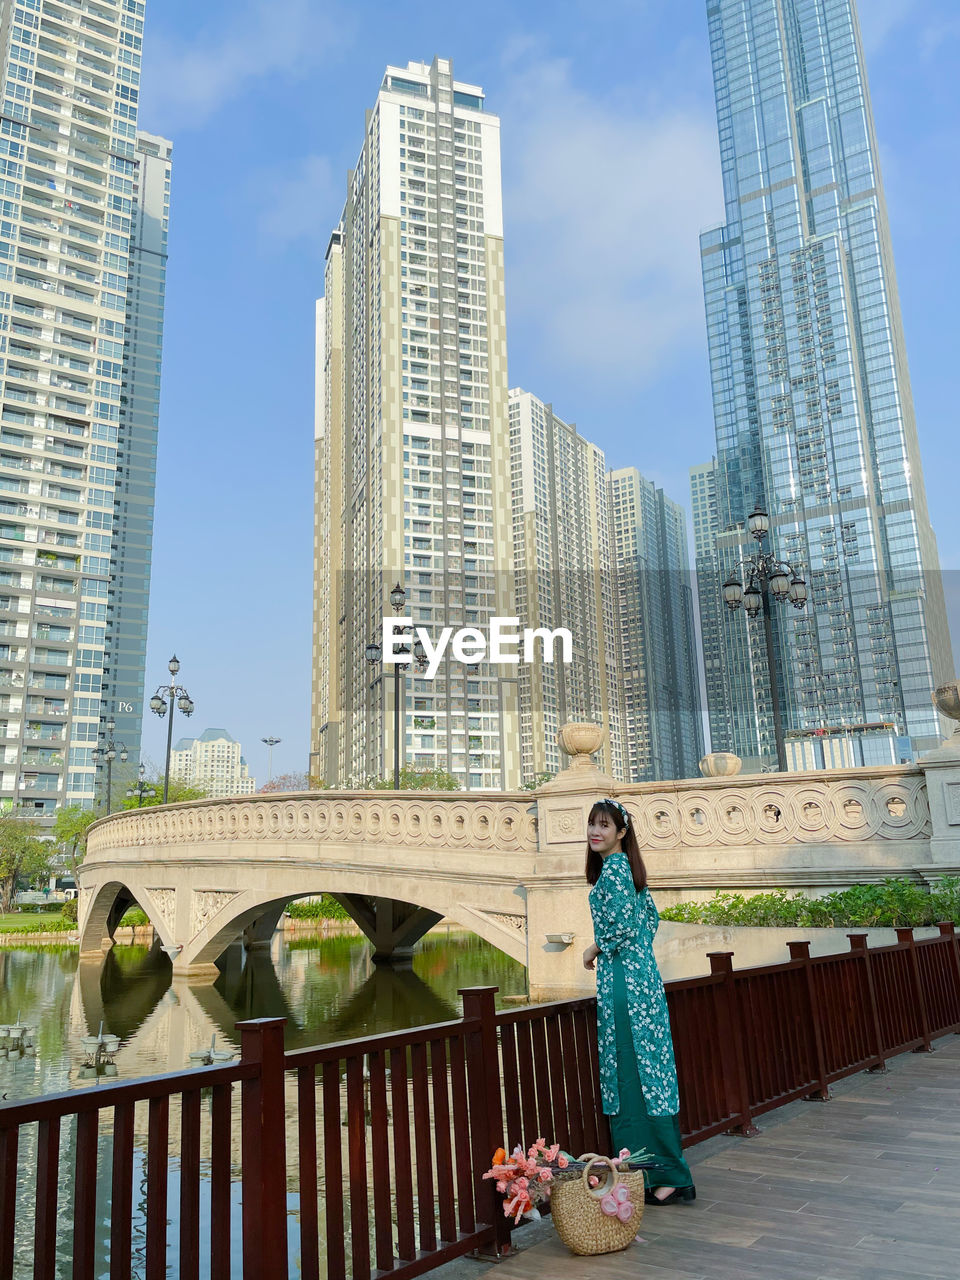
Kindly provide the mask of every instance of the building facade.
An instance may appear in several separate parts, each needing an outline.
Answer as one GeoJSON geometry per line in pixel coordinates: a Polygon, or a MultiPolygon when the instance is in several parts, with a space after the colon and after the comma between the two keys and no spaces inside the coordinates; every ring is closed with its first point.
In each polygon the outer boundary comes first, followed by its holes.
{"type": "MultiPolygon", "coordinates": [[[[716,430],[716,562],[711,567],[715,591],[752,547],[745,520],[758,503],[771,517],[770,550],[801,568],[811,590],[807,610],[773,609],[783,724],[788,731],[887,722],[921,751],[939,743],[940,729],[929,691],[949,676],[952,664],[936,547],[928,515],[890,237],[858,21],[852,0],[709,0],[708,13],[723,173],[726,223],[702,236],[701,248],[716,430]]],[[[724,745],[761,768],[776,760],[762,627],[741,614],[723,619],[723,685],[711,684],[711,722],[724,725],[724,745]],[[729,704],[726,723],[716,701],[722,696],[729,704]]]]}
{"type": "Polygon", "coordinates": [[[0,715],[4,736],[0,805],[41,816],[63,803],[93,804],[96,772],[91,753],[103,724],[111,719],[134,761],[139,753],[168,205],[171,144],[137,132],[137,103],[144,6],[141,0],[86,0],[59,5],[38,0],[0,0],[2,87],[0,114],[0,357],[3,375],[0,425],[0,715]]]}
{"type": "MultiPolygon", "coordinates": [[[[391,590],[399,582],[407,592],[405,616],[432,630],[448,625],[484,627],[490,616],[514,616],[502,224],[498,117],[486,111],[482,88],[456,81],[449,60],[387,68],[375,105],[368,113],[363,148],[348,182],[347,200],[327,251],[323,301],[318,310],[316,450],[315,625],[310,773],[344,784],[389,776],[393,763],[396,684],[391,669],[371,668],[363,658],[368,643],[379,640],[391,590]]],[[[517,680],[497,668],[445,662],[432,681],[406,673],[400,683],[401,755],[405,766],[446,769],[466,788],[515,787],[520,777],[517,680]]]]}
{"type": "Polygon", "coordinates": [[[693,594],[687,547],[685,510],[634,467],[611,470],[607,479],[615,601],[617,606],[626,758],[624,778],[635,782],[697,776],[697,763],[703,754],[700,693],[693,611],[693,594]]]}
{"type": "Polygon", "coordinates": [[[170,765],[171,775],[187,785],[203,789],[209,797],[217,798],[253,794],[256,790],[256,780],[250,776],[247,764],[242,755],[241,744],[222,728],[206,729],[198,738],[184,738],[177,741],[172,748],[170,765]]]}
{"type": "Polygon", "coordinates": [[[701,648],[711,751],[727,750],[725,744],[732,741],[731,720],[731,705],[725,690],[725,608],[717,588],[719,577],[718,535],[720,531],[718,513],[716,460],[696,466],[690,469],[691,503],[694,540],[694,561],[701,648]]]}
{"type": "Polygon", "coordinates": [[[618,630],[604,453],[553,412],[553,407],[523,389],[511,389],[509,402],[514,546],[517,612],[523,627],[570,630],[572,641],[572,663],[545,662],[539,649],[534,662],[519,667],[521,761],[524,782],[559,772],[565,763],[557,739],[558,730],[567,721],[591,721],[608,727],[608,740],[596,758],[616,778],[627,778],[618,630]]]}

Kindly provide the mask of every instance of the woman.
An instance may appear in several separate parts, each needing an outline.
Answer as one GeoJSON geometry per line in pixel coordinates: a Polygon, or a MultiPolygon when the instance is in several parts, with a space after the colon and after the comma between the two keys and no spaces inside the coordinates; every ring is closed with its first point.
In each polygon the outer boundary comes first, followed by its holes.
{"type": "Polygon", "coordinates": [[[609,1116],[614,1150],[645,1151],[659,1160],[661,1167],[646,1172],[646,1203],[665,1204],[696,1199],[692,1176],[681,1151],[678,1088],[667,1005],[662,981],[653,953],[653,939],[659,923],[658,912],[647,887],[646,874],[635,833],[626,809],[614,799],[597,801],[589,813],[586,879],[592,886],[589,897],[596,941],[583,954],[586,969],[597,967],[599,1058],[603,1112],[609,1116]]]}

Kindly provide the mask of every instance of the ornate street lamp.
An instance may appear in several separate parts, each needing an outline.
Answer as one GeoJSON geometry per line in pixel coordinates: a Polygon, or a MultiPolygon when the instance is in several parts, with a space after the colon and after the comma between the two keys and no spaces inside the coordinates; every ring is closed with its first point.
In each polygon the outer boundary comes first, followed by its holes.
{"type": "Polygon", "coordinates": [[[268,782],[272,781],[272,751],[274,746],[280,744],[281,739],[272,735],[261,739],[264,744],[268,746],[268,782]]]}
{"type": "Polygon", "coordinates": [[[756,618],[762,611],[767,665],[771,694],[778,769],[784,773],[787,768],[785,744],[780,708],[779,689],[776,670],[771,618],[770,596],[781,603],[788,602],[798,610],[804,608],[808,599],[807,585],[796,568],[763,549],[763,542],[769,533],[770,523],[768,514],[758,506],[748,517],[747,528],[757,543],[757,552],[739,563],[736,571],[722,584],[723,601],[733,613],[742,606],[750,619],[756,618]]]}
{"type": "MultiPolygon", "coordinates": [[[[401,760],[401,735],[402,667],[410,656],[410,649],[394,646],[395,659],[393,672],[394,688],[394,790],[400,790],[401,760]]],[[[428,664],[425,648],[418,638],[413,645],[412,664],[417,673],[422,675],[428,664]]],[[[407,593],[399,581],[391,591],[389,599],[395,613],[400,614],[404,607],[407,593]]],[[[365,646],[365,659],[370,666],[376,666],[382,662],[382,648],[379,642],[372,640],[365,646]]],[[[395,635],[406,635],[411,628],[394,624],[393,631],[395,635]]]]}
{"type": "Polygon", "coordinates": [[[125,763],[128,758],[127,750],[124,744],[115,742],[113,737],[116,727],[115,722],[111,719],[106,726],[106,739],[101,738],[96,747],[92,749],[91,755],[98,767],[102,761],[106,763],[107,771],[107,797],[106,806],[108,815],[112,810],[112,769],[113,761],[119,756],[121,763],[125,763]]]}
{"type": "Polygon", "coordinates": [[[128,788],[125,795],[129,799],[137,796],[137,808],[142,807],[144,797],[153,798],[157,795],[156,789],[152,786],[147,784],[145,780],[145,765],[141,763],[138,770],[138,780],[128,788]]]}
{"type": "Polygon", "coordinates": [[[181,666],[175,654],[169,661],[170,685],[160,685],[150,701],[150,710],[162,718],[167,714],[169,702],[169,716],[166,749],[163,794],[163,804],[168,802],[170,765],[174,713],[175,705],[187,718],[193,714],[195,706],[186,689],[176,683],[176,677],[181,666]]]}

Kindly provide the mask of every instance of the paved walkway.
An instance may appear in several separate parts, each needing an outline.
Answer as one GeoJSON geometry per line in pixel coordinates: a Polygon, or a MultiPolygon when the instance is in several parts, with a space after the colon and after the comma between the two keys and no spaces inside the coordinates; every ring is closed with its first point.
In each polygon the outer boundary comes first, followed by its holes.
{"type": "Polygon", "coordinates": [[[524,1229],[515,1234],[518,1255],[496,1266],[496,1280],[528,1280],[533,1273],[558,1280],[814,1280],[955,1280],[960,1270],[960,1036],[939,1040],[933,1054],[908,1054],[892,1061],[887,1075],[860,1074],[838,1085],[829,1103],[797,1103],[760,1118],[761,1134],[753,1138],[717,1138],[688,1151],[699,1195],[695,1204],[646,1209],[639,1231],[643,1239],[624,1252],[595,1259],[570,1255],[552,1231],[543,1241],[524,1248],[524,1229]]]}

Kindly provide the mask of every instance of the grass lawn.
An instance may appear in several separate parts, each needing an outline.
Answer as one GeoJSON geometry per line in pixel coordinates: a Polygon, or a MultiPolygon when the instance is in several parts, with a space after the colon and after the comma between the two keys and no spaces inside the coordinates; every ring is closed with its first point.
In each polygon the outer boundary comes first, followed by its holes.
{"type": "Polygon", "coordinates": [[[39,925],[59,924],[62,920],[61,911],[58,909],[53,911],[35,912],[13,912],[5,914],[0,914],[0,933],[18,929],[28,926],[39,925]]]}

